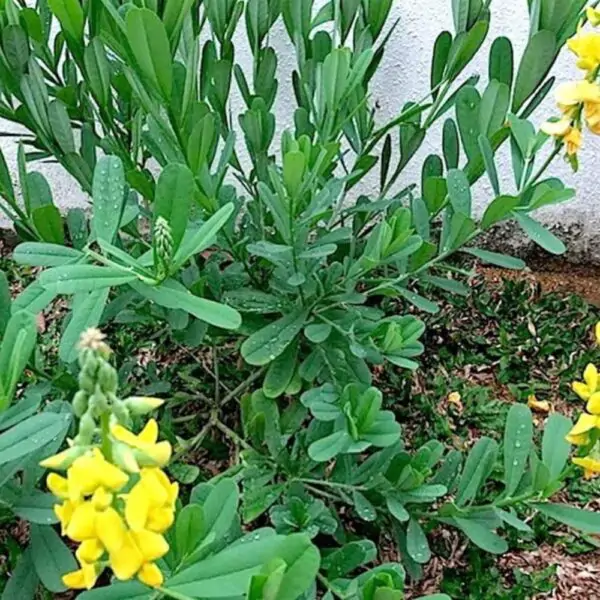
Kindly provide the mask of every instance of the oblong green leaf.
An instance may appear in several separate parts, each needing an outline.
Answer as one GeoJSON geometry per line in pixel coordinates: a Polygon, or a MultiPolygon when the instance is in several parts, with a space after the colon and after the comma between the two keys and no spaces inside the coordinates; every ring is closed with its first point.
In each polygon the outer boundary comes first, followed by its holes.
{"type": "Polygon", "coordinates": [[[93,291],[115,286],[119,286],[137,280],[136,276],[126,272],[122,269],[89,265],[67,265],[53,268],[43,272],[39,278],[39,283],[47,290],[62,294],[70,294],[93,291]]]}
{"type": "Polygon", "coordinates": [[[512,495],[518,487],[525,472],[530,452],[533,446],[533,419],[531,411],[526,405],[516,404],[510,408],[506,421],[504,439],[504,477],[507,496],[512,495]]]}

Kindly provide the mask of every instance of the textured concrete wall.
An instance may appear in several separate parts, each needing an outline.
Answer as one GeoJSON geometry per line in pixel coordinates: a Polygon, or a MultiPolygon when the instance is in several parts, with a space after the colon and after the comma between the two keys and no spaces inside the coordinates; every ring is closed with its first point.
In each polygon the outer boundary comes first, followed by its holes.
{"type": "MultiPolygon", "coordinates": [[[[373,96],[380,108],[378,115],[381,122],[397,115],[406,101],[421,99],[428,89],[432,48],[436,37],[443,29],[452,29],[451,0],[396,0],[392,17],[401,20],[374,83],[373,96]]],[[[550,173],[561,177],[578,191],[576,201],[544,210],[539,213],[540,219],[564,233],[563,237],[568,244],[571,256],[600,259],[600,250],[596,250],[600,220],[597,216],[596,172],[594,168],[600,152],[600,139],[588,135],[581,156],[581,169],[579,174],[573,175],[568,166],[558,159],[550,173]]],[[[507,35],[513,40],[517,57],[523,51],[528,32],[527,0],[493,0],[491,32],[486,45],[467,73],[487,73],[488,51],[491,43],[498,35],[507,35]]],[[[282,25],[279,21],[270,40],[280,55],[280,83],[282,98],[276,107],[278,128],[283,129],[291,123],[290,84],[284,77],[295,66],[295,58],[282,25]]],[[[76,184],[59,166],[42,164],[35,167],[49,177],[56,201],[61,207],[86,206],[88,201],[76,184]]],[[[422,158],[432,152],[441,153],[440,134],[439,128],[430,133],[418,157],[406,171],[401,181],[404,185],[419,180],[422,158]]],[[[560,58],[554,73],[560,81],[578,77],[572,56],[565,52],[560,58]]],[[[499,169],[503,178],[503,192],[510,193],[513,186],[508,152],[501,152],[499,159],[499,169]]],[[[486,179],[477,187],[476,198],[479,210],[493,198],[486,179]]],[[[2,148],[6,154],[10,166],[16,173],[16,148],[11,138],[2,138],[2,148]]],[[[237,58],[247,72],[251,72],[250,54],[244,47],[245,41],[240,34],[240,50],[237,58]]],[[[556,111],[551,97],[537,112],[535,119],[538,124],[556,111]]],[[[4,131],[15,131],[14,127],[4,124],[4,131]]],[[[234,113],[240,103],[237,97],[234,102],[234,113]]]]}

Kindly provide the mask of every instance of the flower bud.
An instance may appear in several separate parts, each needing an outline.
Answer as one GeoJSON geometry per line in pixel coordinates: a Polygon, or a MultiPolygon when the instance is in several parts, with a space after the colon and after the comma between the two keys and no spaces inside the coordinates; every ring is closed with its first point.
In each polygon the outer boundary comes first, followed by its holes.
{"type": "Polygon", "coordinates": [[[93,411],[95,415],[99,415],[103,412],[108,409],[108,402],[106,397],[98,387],[94,393],[89,400],[89,408],[93,411]]]}
{"type": "Polygon", "coordinates": [[[87,411],[81,418],[79,425],[79,430],[78,441],[86,444],[90,444],[93,440],[93,436],[95,432],[96,428],[96,423],[90,411],[87,411]]]}
{"type": "Polygon", "coordinates": [[[140,469],[134,453],[130,447],[125,444],[118,442],[113,442],[112,449],[113,460],[116,465],[127,472],[132,473],[138,473],[140,469]]]}
{"type": "Polygon", "coordinates": [[[109,392],[113,393],[116,391],[118,383],[117,373],[115,369],[107,362],[103,362],[100,366],[98,373],[98,381],[103,391],[108,393],[109,392]]]}
{"type": "Polygon", "coordinates": [[[124,424],[128,424],[130,417],[130,413],[128,408],[124,402],[118,399],[113,402],[112,409],[112,413],[116,418],[119,423],[124,424]]]}
{"type": "Polygon", "coordinates": [[[142,416],[147,414],[157,409],[164,404],[164,400],[152,397],[130,397],[124,401],[126,406],[133,415],[142,416]]]}
{"type": "Polygon", "coordinates": [[[73,409],[76,417],[80,418],[88,409],[89,401],[89,394],[83,390],[79,390],[75,395],[72,402],[73,409]]]}
{"type": "Polygon", "coordinates": [[[85,453],[89,449],[85,446],[81,445],[73,445],[73,446],[40,462],[40,466],[48,469],[59,470],[65,470],[72,465],[74,461],[85,453]]]}
{"type": "Polygon", "coordinates": [[[90,394],[94,393],[95,387],[95,380],[86,370],[82,370],[79,375],[78,380],[80,389],[90,394]]]}

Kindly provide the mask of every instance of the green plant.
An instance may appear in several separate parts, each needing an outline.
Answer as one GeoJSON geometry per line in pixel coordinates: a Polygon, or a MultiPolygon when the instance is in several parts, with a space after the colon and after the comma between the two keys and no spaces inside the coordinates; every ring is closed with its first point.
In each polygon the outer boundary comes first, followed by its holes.
{"type": "MultiPolygon", "coordinates": [[[[404,448],[397,416],[378,389],[373,369],[389,364],[407,372],[418,369],[425,326],[406,306],[431,314],[440,310],[429,290],[464,296],[468,291],[452,258],[458,252],[508,268],[523,268],[522,261],[475,247],[478,235],[511,218],[539,245],[557,255],[565,245],[530,215],[537,209],[571,199],[575,192],[546,174],[563,145],[547,150],[549,138],[527,120],[555,83],[548,74],[566,40],[575,33],[585,0],[557,8],[552,0],[530,3],[530,37],[516,68],[512,43],[502,36],[491,45],[488,80],[461,77],[488,37],[491,0],[454,0],[455,34],[443,31],[434,47],[430,91],[422,101],[408,102],[390,123],[377,124],[370,88],[394,29],[391,0],[332,1],[316,12],[313,0],[224,0],[145,2],[143,8],[109,0],[81,5],[70,0],[50,0],[32,11],[8,1],[3,10],[0,72],[6,71],[4,116],[23,124],[33,135],[24,141],[36,150],[29,159],[53,157],[77,177],[94,202],[91,228],[79,212],[66,215],[71,247],[65,246],[62,219],[52,208],[36,217],[30,201],[20,208],[0,168],[0,189],[8,213],[29,239],[15,250],[16,260],[47,269],[16,299],[16,306],[38,313],[58,295],[74,296],[60,358],[73,362],[75,341],[83,329],[128,311],[128,318],[164,318],[173,332],[189,326],[188,314],[212,326],[215,390],[203,428],[179,446],[179,459],[217,429],[244,451],[234,474],[243,484],[242,515],[248,523],[269,512],[276,528],[330,533],[340,505],[350,506],[367,526],[392,532],[406,568],[413,577],[430,558],[427,531],[438,524],[455,527],[482,549],[498,554],[509,547],[496,532],[501,528],[528,529],[511,508],[531,508],[588,531],[598,530],[597,515],[546,502],[562,487],[569,450],[564,438],[567,420],[555,416],[548,421],[540,455],[535,452],[531,412],[519,405],[509,411],[503,449],[504,469],[498,469],[498,442],[480,438],[465,459],[433,439],[414,452],[404,448]],[[294,126],[276,139],[277,57],[269,35],[280,16],[298,58],[291,74],[295,99],[294,126]],[[237,331],[241,355],[256,370],[241,385],[222,396],[218,352],[219,330],[237,331]],[[424,159],[421,181],[402,187],[406,167],[418,154],[430,129],[445,118],[441,153],[424,159]],[[243,16],[254,65],[251,79],[236,62],[234,36],[243,16]],[[505,141],[510,143],[515,186],[502,190],[494,156],[505,141]],[[494,193],[481,218],[473,212],[473,186],[486,173],[494,193]],[[241,398],[243,438],[228,423],[227,405],[241,398]],[[356,195],[357,186],[378,168],[379,184],[372,195],[356,195]],[[236,121],[230,111],[234,79],[246,105],[236,121]],[[61,34],[50,44],[50,27],[40,15],[56,18],[61,34]],[[151,159],[161,166],[158,179],[147,169],[151,159]],[[81,145],[74,145],[72,129],[81,129],[81,145]],[[44,229],[47,213],[56,225],[44,229]]],[[[350,538],[340,522],[334,533],[339,547],[325,550],[318,585],[334,597],[403,597],[399,569],[349,581],[344,577],[376,558],[371,543],[350,538]]],[[[284,596],[285,565],[274,559],[251,583],[252,598],[284,596]]],[[[200,344],[207,329],[195,321],[188,343],[200,344]]],[[[42,180],[21,168],[26,193],[42,180]]]]}

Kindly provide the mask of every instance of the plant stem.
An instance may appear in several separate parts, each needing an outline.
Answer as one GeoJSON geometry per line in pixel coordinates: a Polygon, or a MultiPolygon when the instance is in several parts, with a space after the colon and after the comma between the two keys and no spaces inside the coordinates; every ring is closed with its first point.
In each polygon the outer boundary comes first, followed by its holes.
{"type": "Polygon", "coordinates": [[[296,478],[295,480],[299,482],[310,484],[342,489],[353,491],[364,491],[368,489],[363,486],[358,486],[350,484],[345,484],[336,482],[332,482],[325,480],[319,480],[307,478],[296,478]]]}
{"type": "Polygon", "coordinates": [[[217,418],[214,423],[217,428],[228,437],[236,444],[242,447],[247,450],[253,450],[252,446],[239,436],[236,432],[231,429],[217,418]]]}
{"type": "Polygon", "coordinates": [[[234,390],[229,392],[223,399],[220,404],[221,408],[244,392],[254,384],[264,373],[265,369],[261,368],[253,373],[250,377],[236,387],[234,390]]]}
{"type": "Polygon", "coordinates": [[[107,461],[112,462],[112,446],[110,438],[110,414],[108,411],[104,411],[100,417],[101,429],[101,446],[102,452],[107,461]]]}
{"type": "Polygon", "coordinates": [[[214,424],[212,419],[207,423],[206,423],[199,433],[185,444],[185,447],[180,448],[175,454],[170,462],[175,463],[188,453],[194,450],[197,446],[201,445],[209,431],[214,424]]]}

